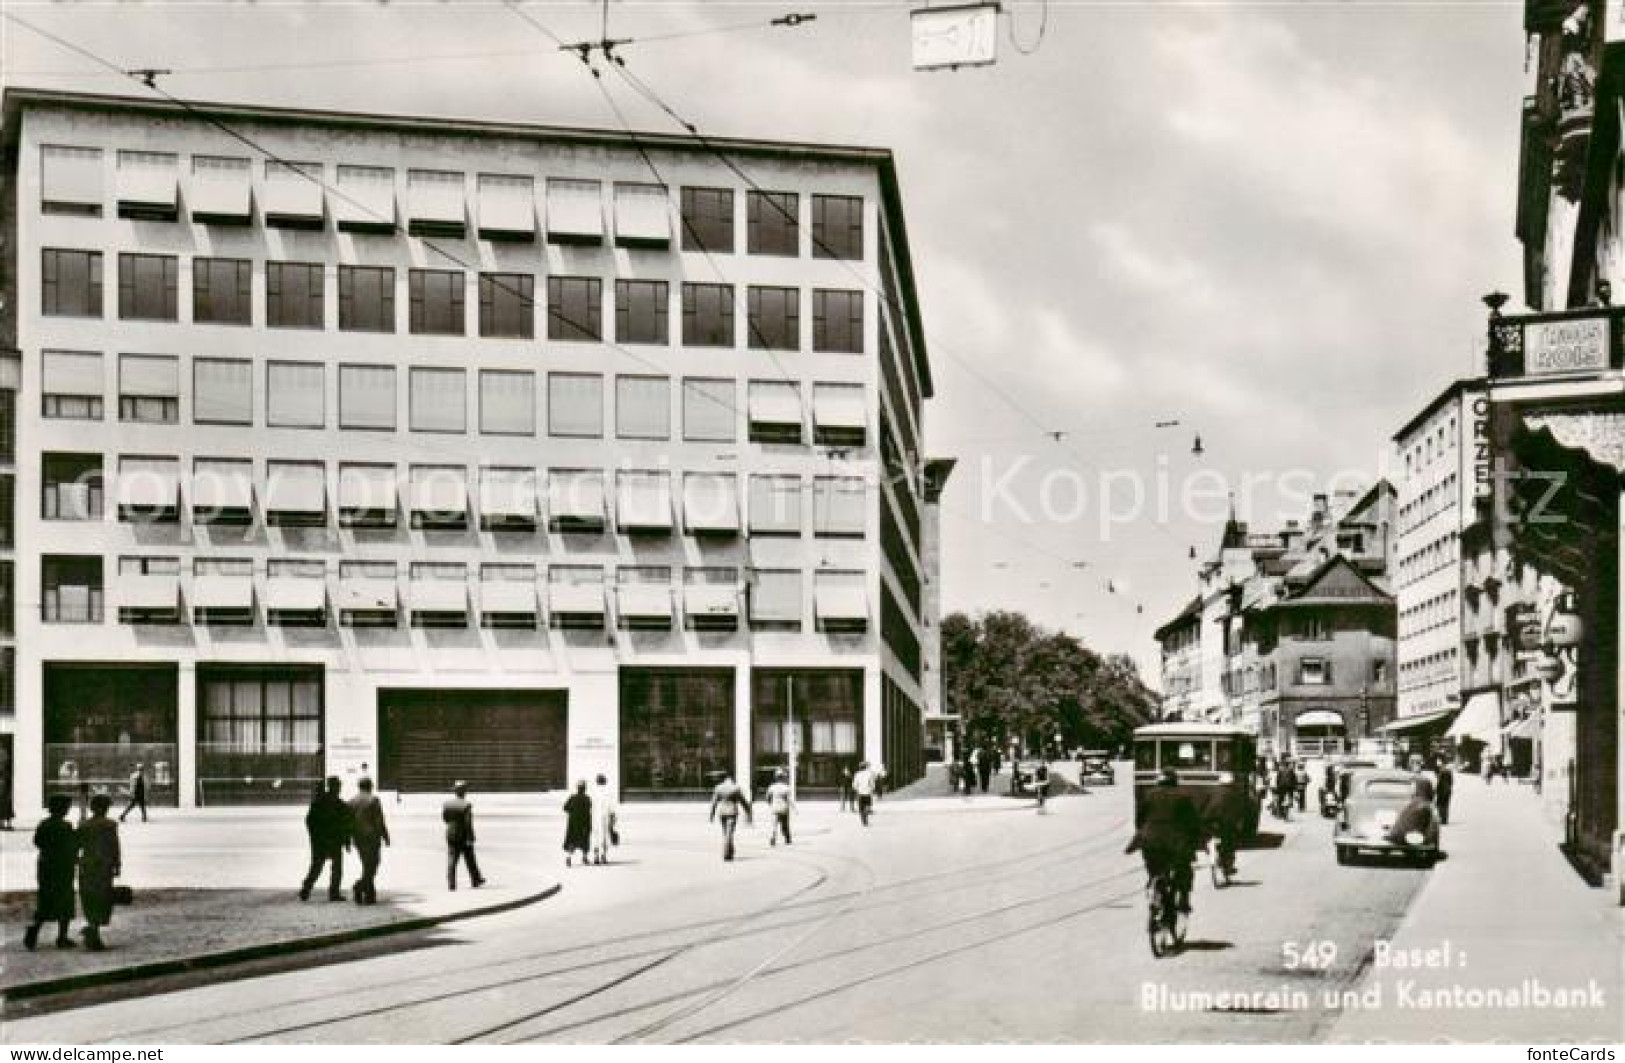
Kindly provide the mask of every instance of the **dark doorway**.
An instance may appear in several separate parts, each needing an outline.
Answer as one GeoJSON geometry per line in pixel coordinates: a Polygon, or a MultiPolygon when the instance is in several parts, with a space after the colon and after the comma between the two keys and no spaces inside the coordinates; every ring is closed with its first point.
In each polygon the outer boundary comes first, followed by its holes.
{"type": "Polygon", "coordinates": [[[444,792],[461,779],[477,792],[534,792],[563,789],[567,777],[567,692],[556,691],[382,689],[378,694],[381,788],[409,792],[444,792]]]}

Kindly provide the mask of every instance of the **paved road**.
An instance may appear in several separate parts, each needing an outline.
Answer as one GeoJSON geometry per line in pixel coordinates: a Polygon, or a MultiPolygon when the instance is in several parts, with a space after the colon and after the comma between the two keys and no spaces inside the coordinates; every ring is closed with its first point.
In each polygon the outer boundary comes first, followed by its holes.
{"type": "MultiPolygon", "coordinates": [[[[870,829],[826,806],[803,813],[795,847],[768,847],[765,822],[743,833],[742,859],[725,865],[703,816],[627,806],[620,864],[566,871],[564,893],[537,907],[339,954],[320,966],[264,965],[209,984],[163,983],[145,998],[108,1001],[7,1022],[11,1042],[617,1042],[837,1040],[1301,1041],[1323,1036],[1339,1013],[1323,1005],[1322,992],[1356,978],[1373,939],[1391,934],[1428,871],[1399,868],[1336,868],[1327,823],[1317,817],[1265,825],[1267,847],[1242,853],[1242,880],[1223,892],[1201,880],[1188,950],[1156,961],[1146,948],[1139,862],[1122,854],[1132,808],[1127,787],[1052,802],[1047,815],[1001,797],[882,803],[870,829]],[[1328,969],[1287,969],[1282,946],[1331,942],[1337,952],[1328,969]],[[1229,1001],[1192,999],[1190,993],[1232,993],[1229,1001]]],[[[545,831],[549,861],[557,823],[512,821],[505,829],[545,831]]]]}

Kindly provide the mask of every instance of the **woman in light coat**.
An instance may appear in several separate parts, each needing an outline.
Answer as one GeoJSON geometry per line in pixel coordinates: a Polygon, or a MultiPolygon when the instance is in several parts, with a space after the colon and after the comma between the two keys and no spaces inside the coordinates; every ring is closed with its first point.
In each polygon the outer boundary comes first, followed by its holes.
{"type": "Polygon", "coordinates": [[[592,797],[592,846],[590,856],[591,861],[597,864],[607,864],[610,850],[613,843],[612,834],[615,827],[617,812],[617,803],[604,774],[597,774],[592,797]]]}

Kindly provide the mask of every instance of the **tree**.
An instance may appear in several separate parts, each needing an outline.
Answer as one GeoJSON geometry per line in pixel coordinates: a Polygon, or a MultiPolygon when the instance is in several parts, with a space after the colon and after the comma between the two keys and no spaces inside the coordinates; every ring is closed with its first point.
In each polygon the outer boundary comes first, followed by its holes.
{"type": "Polygon", "coordinates": [[[954,612],[941,624],[942,660],[948,708],[959,715],[966,742],[1007,745],[1011,738],[1020,739],[1026,748],[1038,748],[1059,734],[1067,747],[1114,748],[1128,743],[1134,729],[1155,719],[1157,699],[1140,679],[1132,657],[1120,654],[1103,657],[1069,634],[1042,629],[1018,612],[996,611],[970,616],[954,612]]]}

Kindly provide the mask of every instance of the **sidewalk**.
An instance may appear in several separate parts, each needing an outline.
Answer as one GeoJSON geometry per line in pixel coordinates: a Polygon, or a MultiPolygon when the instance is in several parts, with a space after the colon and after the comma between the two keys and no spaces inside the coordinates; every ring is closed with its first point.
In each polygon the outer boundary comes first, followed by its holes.
{"type": "Polygon", "coordinates": [[[1522,787],[1484,784],[1474,776],[1459,776],[1449,823],[1442,838],[1449,858],[1435,866],[1391,943],[1396,957],[1408,950],[1449,950],[1449,967],[1404,968],[1372,962],[1356,988],[1382,994],[1380,1007],[1346,1010],[1327,1036],[1334,1043],[1378,1041],[1486,1041],[1485,1030],[1518,1030],[1517,1042],[1625,1042],[1625,910],[1610,904],[1607,890],[1589,888],[1568,865],[1542,815],[1537,796],[1522,787]],[[1485,991],[1517,994],[1512,1007],[1495,1007],[1485,991]],[[1580,989],[1571,1003],[1543,994],[1580,989]]]}
{"type": "MultiPolygon", "coordinates": [[[[33,907],[34,859],[31,827],[0,835],[0,923],[6,928],[0,950],[6,996],[19,998],[316,948],[502,911],[539,901],[558,890],[557,860],[540,858],[540,841],[553,839],[554,829],[535,830],[507,818],[482,830],[478,855],[489,884],[479,889],[446,890],[445,855],[437,807],[432,815],[391,809],[390,824],[394,845],[384,850],[378,883],[379,903],[369,906],[327,901],[325,876],[305,903],[296,894],[308,860],[301,809],[157,811],[149,824],[131,820],[121,826],[125,884],[134,888],[135,904],[116,909],[104,953],[54,947],[54,925],[46,927],[36,952],[24,951],[20,938],[33,907]]],[[[359,860],[346,853],[344,876],[345,895],[359,873],[359,860]]]]}

